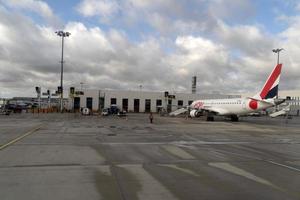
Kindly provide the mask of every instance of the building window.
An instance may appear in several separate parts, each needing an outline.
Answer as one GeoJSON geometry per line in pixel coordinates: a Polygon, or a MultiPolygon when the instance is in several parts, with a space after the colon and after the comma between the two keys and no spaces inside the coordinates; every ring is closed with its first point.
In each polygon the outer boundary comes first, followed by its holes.
{"type": "Polygon", "coordinates": [[[188,103],[188,105],[191,105],[193,102],[193,100],[189,100],[188,103]]]}
{"type": "Polygon", "coordinates": [[[116,105],[117,103],[117,99],[115,98],[111,98],[111,105],[116,105]]]}

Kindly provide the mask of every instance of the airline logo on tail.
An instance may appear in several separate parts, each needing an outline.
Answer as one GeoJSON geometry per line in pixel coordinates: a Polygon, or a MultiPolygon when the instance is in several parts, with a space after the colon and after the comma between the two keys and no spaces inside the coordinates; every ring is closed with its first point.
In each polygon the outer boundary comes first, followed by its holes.
{"type": "Polygon", "coordinates": [[[278,88],[280,77],[281,72],[282,64],[278,64],[273,70],[269,77],[264,85],[264,86],[259,94],[255,95],[255,98],[266,99],[270,98],[274,98],[278,93],[278,88]]]}

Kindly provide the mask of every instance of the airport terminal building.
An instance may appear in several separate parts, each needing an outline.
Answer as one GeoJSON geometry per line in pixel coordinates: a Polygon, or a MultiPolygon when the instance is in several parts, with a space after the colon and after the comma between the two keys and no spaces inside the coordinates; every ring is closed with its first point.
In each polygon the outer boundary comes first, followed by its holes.
{"type": "Polygon", "coordinates": [[[161,91],[163,92],[143,91],[135,91],[113,90],[85,90],[83,91],[75,91],[75,95],[69,99],[69,109],[80,110],[80,108],[86,107],[94,111],[98,111],[104,108],[108,108],[112,105],[117,105],[119,108],[128,112],[157,112],[162,108],[169,112],[176,110],[184,106],[190,105],[194,100],[201,99],[231,98],[237,98],[241,95],[214,94],[200,94],[184,93],[161,91]]]}

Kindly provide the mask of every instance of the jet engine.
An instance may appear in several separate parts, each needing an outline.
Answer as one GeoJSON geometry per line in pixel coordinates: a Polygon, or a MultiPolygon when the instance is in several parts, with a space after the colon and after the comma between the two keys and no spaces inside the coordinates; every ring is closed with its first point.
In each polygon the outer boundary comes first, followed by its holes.
{"type": "Polygon", "coordinates": [[[202,114],[203,113],[199,110],[194,110],[196,109],[190,111],[190,116],[194,118],[195,117],[200,117],[202,114]]]}

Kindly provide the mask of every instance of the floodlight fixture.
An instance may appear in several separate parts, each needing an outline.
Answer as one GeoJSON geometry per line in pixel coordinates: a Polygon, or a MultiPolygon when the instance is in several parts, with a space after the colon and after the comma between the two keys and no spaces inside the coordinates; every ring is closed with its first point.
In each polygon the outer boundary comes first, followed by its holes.
{"type": "Polygon", "coordinates": [[[281,48],[279,50],[279,48],[271,50],[275,53],[279,53],[281,51],[285,49],[281,48]]]}
{"type": "Polygon", "coordinates": [[[282,48],[276,48],[278,49],[273,49],[272,51],[277,54],[277,64],[279,64],[279,57],[280,51],[285,50],[282,48]]]}

